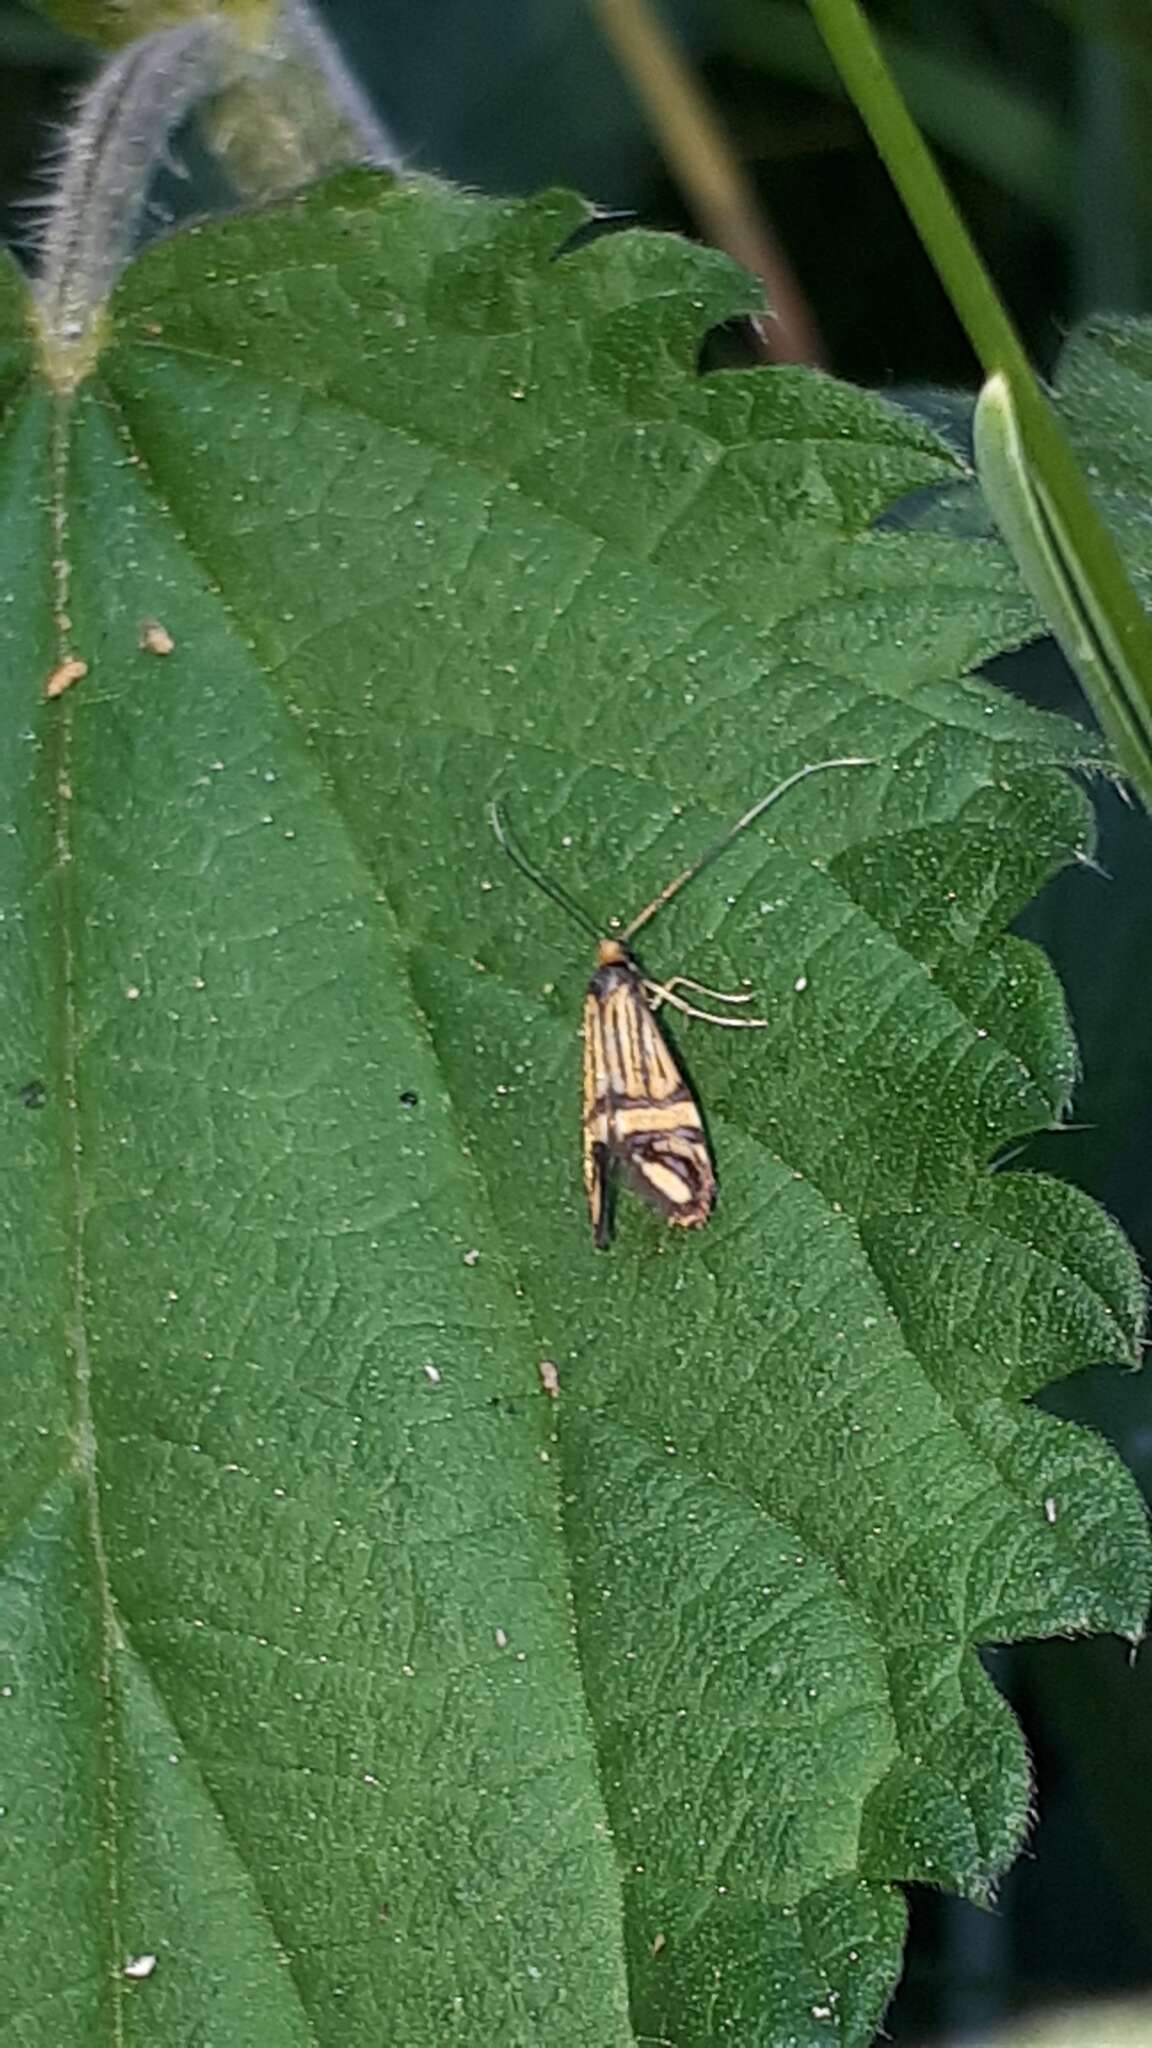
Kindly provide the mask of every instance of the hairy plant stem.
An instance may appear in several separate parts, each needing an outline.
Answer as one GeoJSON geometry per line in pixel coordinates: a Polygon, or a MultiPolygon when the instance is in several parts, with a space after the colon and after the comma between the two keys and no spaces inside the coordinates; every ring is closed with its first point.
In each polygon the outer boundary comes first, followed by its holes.
{"type": "Polygon", "coordinates": [[[280,0],[259,41],[241,35],[224,16],[214,14],[141,38],[113,57],[78,102],[75,118],[63,141],[58,174],[45,210],[37,302],[43,367],[50,386],[66,395],[89,374],[100,351],[103,308],[122,270],[143,237],[150,193],[157,170],[171,165],[170,139],[196,108],[213,104],[202,134],[239,199],[265,201],[349,162],[395,165],[397,150],[308,0],[280,0]]]}

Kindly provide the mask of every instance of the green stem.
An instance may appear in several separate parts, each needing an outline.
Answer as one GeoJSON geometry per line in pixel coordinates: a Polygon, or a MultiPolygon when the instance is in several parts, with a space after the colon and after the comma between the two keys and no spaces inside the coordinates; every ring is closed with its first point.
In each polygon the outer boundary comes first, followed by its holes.
{"type": "MultiPolygon", "coordinates": [[[[1045,545],[1017,557],[1021,573],[1077,672],[1130,777],[1152,809],[1152,630],[1069,445],[1033,373],[1014,326],[886,66],[882,52],[856,0],[809,0],[809,5],[837,68],[887,167],[989,380],[995,378],[1011,405],[1010,461],[997,465],[997,483],[1007,483],[1020,504],[1000,522],[1014,552],[1022,525],[1019,509],[1027,498],[1043,503],[1045,545]],[[1083,646],[1109,650],[1106,666],[1081,661],[1083,646]],[[1054,608],[1053,564],[1060,591],[1054,608]],[[1075,607],[1071,630],[1066,608],[1075,607]]],[[[1000,510],[994,482],[990,500],[999,520],[1000,510]]]]}

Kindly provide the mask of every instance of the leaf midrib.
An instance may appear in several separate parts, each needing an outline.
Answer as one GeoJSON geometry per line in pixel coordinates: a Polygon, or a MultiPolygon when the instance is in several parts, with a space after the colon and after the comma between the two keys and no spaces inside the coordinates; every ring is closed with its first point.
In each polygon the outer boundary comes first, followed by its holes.
{"type": "MultiPolygon", "coordinates": [[[[68,1300],[64,1324],[71,1354],[74,1407],[74,1467],[83,1490],[91,1559],[100,1611],[101,1658],[98,1679],[103,1767],[102,1804],[106,1819],[100,1850],[106,1879],[111,1979],[109,1990],[113,2043],[119,2048],[124,2038],[124,1984],[120,1966],[125,1957],[121,1904],[119,1775],[117,1764],[114,1657],[123,1640],[111,1588],[100,1496],[97,1443],[92,1400],[92,1371],[86,1312],[85,1238],[87,1219],[78,1079],[77,935],[79,926],[72,827],[74,703],[69,694],[59,704],[47,753],[48,769],[53,779],[54,837],[60,942],[59,1045],[62,1163],[66,1205],[68,1300]]],[[[68,494],[72,408],[68,398],[58,397],[51,408],[50,453],[53,603],[57,663],[73,655],[69,614],[70,576],[68,494]]]]}

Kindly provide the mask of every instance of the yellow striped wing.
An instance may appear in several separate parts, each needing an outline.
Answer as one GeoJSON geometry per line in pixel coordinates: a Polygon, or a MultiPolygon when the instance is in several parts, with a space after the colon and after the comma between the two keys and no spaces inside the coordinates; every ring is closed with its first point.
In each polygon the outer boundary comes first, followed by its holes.
{"type": "Polygon", "coordinates": [[[717,1185],[700,1112],[646,998],[642,979],[632,960],[624,956],[598,968],[589,986],[584,1015],[584,1080],[583,1165],[590,1215],[597,1246],[606,1245],[611,1235],[610,1172],[615,1166],[631,1187],[676,1226],[697,1227],[709,1220],[717,1185]]]}

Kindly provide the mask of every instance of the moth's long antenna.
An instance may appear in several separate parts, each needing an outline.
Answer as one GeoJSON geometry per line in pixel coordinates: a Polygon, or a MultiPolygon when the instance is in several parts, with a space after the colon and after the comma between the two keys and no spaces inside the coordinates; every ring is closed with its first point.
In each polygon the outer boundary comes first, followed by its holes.
{"type": "Polygon", "coordinates": [[[598,941],[603,933],[588,914],[557,884],[545,876],[532,865],[510,837],[497,803],[493,800],[488,807],[489,818],[498,843],[514,864],[530,881],[598,941]]]}
{"type": "Polygon", "coordinates": [[[621,942],[627,942],[692,879],[726,849],[731,842],[800,781],[813,774],[827,769],[878,764],[869,757],[843,757],[808,764],[795,771],[759,800],[692,863],[671,882],[643,909],[619,935],[621,942]]]}

